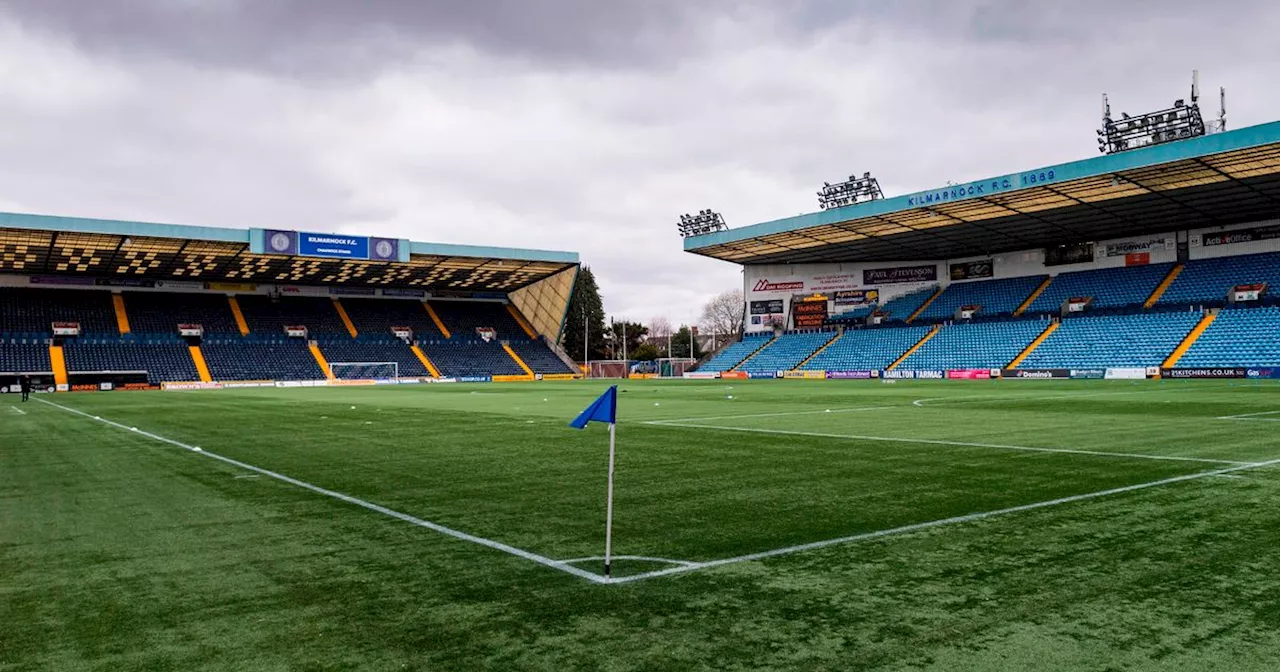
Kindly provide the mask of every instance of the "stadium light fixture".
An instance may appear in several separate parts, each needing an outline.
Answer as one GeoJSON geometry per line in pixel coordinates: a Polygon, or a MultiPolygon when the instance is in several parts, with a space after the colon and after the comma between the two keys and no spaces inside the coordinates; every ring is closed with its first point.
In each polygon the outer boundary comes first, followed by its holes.
{"type": "Polygon", "coordinates": [[[817,192],[820,208],[824,210],[877,200],[884,197],[876,178],[872,177],[870,172],[866,172],[860,177],[852,174],[847,181],[835,184],[824,182],[824,187],[817,192]]]}
{"type": "Polygon", "coordinates": [[[681,238],[703,235],[728,230],[727,225],[720,213],[707,209],[702,209],[696,215],[684,214],[679,217],[678,228],[681,238]]]}
{"type": "MultiPolygon", "coordinates": [[[[1103,109],[1102,128],[1097,131],[1098,148],[1101,153],[1109,154],[1201,136],[1212,131],[1205,124],[1198,103],[1199,96],[1198,71],[1193,70],[1190,103],[1183,99],[1177,99],[1170,108],[1137,116],[1121,113],[1121,119],[1112,119],[1108,97],[1103,93],[1103,109]]],[[[1225,130],[1225,89],[1220,91],[1223,109],[1219,120],[1211,125],[1213,131],[1225,130]]]]}

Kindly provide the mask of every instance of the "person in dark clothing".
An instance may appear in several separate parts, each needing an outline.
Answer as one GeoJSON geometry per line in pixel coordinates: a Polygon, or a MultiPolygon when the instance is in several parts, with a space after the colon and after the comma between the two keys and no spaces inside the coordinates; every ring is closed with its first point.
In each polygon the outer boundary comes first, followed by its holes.
{"type": "Polygon", "coordinates": [[[28,401],[31,389],[31,381],[29,376],[21,376],[20,381],[21,401],[24,402],[28,401]]]}

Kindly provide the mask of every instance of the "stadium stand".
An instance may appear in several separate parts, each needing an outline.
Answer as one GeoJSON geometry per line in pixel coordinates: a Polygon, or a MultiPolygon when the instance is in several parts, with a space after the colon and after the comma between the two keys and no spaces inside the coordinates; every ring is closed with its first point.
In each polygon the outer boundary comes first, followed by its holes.
{"type": "Polygon", "coordinates": [[[64,349],[68,371],[73,373],[96,372],[146,372],[148,381],[153,384],[169,381],[185,381],[198,380],[199,376],[185,342],[176,336],[149,338],[104,338],[84,337],[67,340],[64,349]]]}
{"type": "Polygon", "coordinates": [[[272,336],[283,335],[286,325],[302,325],[307,327],[310,339],[333,337],[351,337],[330,298],[301,296],[289,297],[271,297],[259,295],[241,295],[236,298],[252,333],[272,336]]]}
{"type": "Polygon", "coordinates": [[[773,334],[748,334],[741,340],[728,345],[710,359],[697,368],[700,372],[720,372],[729,371],[739,364],[747,357],[767,343],[773,334]]]}
{"type": "Polygon", "coordinates": [[[1088,367],[1139,367],[1160,366],[1202,318],[1200,312],[1157,312],[1106,316],[1069,318],[1018,366],[1022,369],[1088,367]]]}
{"type": "Polygon", "coordinates": [[[938,291],[936,285],[911,292],[895,298],[883,304],[881,310],[889,314],[889,321],[904,322],[909,318],[931,297],[938,291]]]}
{"type": "Polygon", "coordinates": [[[1043,293],[1028,307],[1027,314],[1046,313],[1058,314],[1064,301],[1072,298],[1092,297],[1089,310],[1142,305],[1173,267],[1172,262],[1139,266],[1111,268],[1064,273],[1055,276],[1043,293]]]}
{"type": "Polygon", "coordinates": [[[25,337],[0,337],[0,373],[47,373],[52,372],[52,365],[50,361],[47,338],[25,337]]]}
{"type": "Polygon", "coordinates": [[[79,322],[83,334],[119,334],[111,297],[108,292],[81,290],[57,290],[0,288],[0,332],[11,334],[23,333],[48,337],[53,321],[79,322]]]}
{"type": "Polygon", "coordinates": [[[980,306],[979,314],[985,316],[1011,315],[1019,306],[1043,281],[1045,276],[1041,275],[990,280],[952,283],[922,312],[917,321],[924,322],[943,319],[952,319],[961,307],[968,305],[980,306]]]}
{"type": "Polygon", "coordinates": [[[421,301],[414,300],[343,298],[342,303],[358,332],[362,336],[390,336],[392,327],[408,327],[412,329],[414,338],[421,341],[431,341],[444,339],[443,335],[434,324],[421,301]]]}
{"type": "Polygon", "coordinates": [[[1238,285],[1257,283],[1268,283],[1268,293],[1280,292],[1280,253],[1262,253],[1247,255],[1193,260],[1186,263],[1183,270],[1160,298],[1159,304],[1201,304],[1219,307],[1224,304],[1229,290],[1238,285]]]}
{"type": "Polygon", "coordinates": [[[537,374],[562,374],[573,373],[573,369],[551,351],[547,345],[540,341],[532,341],[512,340],[509,345],[525,363],[537,374]]]}
{"type": "Polygon", "coordinates": [[[1179,367],[1220,367],[1227,366],[1250,367],[1269,367],[1280,366],[1280,307],[1241,309],[1225,309],[1219,312],[1216,318],[1179,361],[1179,367]]]}
{"type": "Polygon", "coordinates": [[[431,305],[449,330],[453,339],[479,339],[476,328],[494,328],[500,340],[528,340],[528,336],[502,303],[485,302],[432,301],[431,305]]]}
{"type": "Polygon", "coordinates": [[[181,323],[200,324],[206,334],[239,334],[238,327],[226,296],[218,294],[141,292],[125,292],[123,296],[132,332],[136,334],[178,334],[177,325],[181,323]]]}
{"type": "Polygon", "coordinates": [[[939,332],[903,361],[898,368],[909,370],[936,370],[970,368],[1002,368],[1009,364],[1033,340],[1046,328],[1046,321],[1029,319],[1004,322],[986,322],[945,326],[939,332]]]}
{"type": "Polygon", "coordinates": [[[753,374],[792,370],[803,361],[835,336],[835,332],[805,332],[784,334],[770,344],[741,363],[737,368],[742,371],[753,374]]]}
{"type": "Polygon", "coordinates": [[[922,338],[929,331],[928,327],[904,327],[854,329],[846,330],[840,338],[801,367],[807,370],[844,371],[883,370],[922,338]]]}
{"type": "MultiPolygon", "coordinates": [[[[344,339],[317,342],[327,362],[331,365],[335,363],[380,363],[393,362],[398,365],[398,375],[411,377],[431,375],[424,365],[413,353],[409,345],[398,339],[361,336],[358,340],[344,339]]],[[[339,371],[337,377],[351,377],[339,371]]],[[[385,377],[391,374],[382,373],[379,377],[385,377]]]]}
{"type": "Polygon", "coordinates": [[[444,376],[456,376],[524,375],[524,371],[516,363],[502,348],[499,342],[476,342],[460,343],[448,341],[421,345],[422,349],[444,376]]]}
{"type": "Polygon", "coordinates": [[[301,339],[214,338],[205,340],[201,347],[213,379],[217,381],[266,380],[320,380],[326,377],[309,350],[306,342],[301,339]]]}

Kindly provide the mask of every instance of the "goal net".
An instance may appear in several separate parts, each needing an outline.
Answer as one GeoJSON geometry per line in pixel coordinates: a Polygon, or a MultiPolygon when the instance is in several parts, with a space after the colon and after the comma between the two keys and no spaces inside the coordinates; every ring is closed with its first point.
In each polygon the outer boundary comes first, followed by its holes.
{"type": "Polygon", "coordinates": [[[681,378],[685,372],[691,369],[695,365],[697,360],[689,358],[661,358],[657,360],[657,373],[659,377],[666,378],[681,378]]]}
{"type": "Polygon", "coordinates": [[[352,380],[393,379],[399,377],[398,362],[331,362],[329,365],[332,376],[337,379],[352,380]]]}
{"type": "Polygon", "coordinates": [[[594,378],[626,378],[629,372],[629,362],[622,360],[594,360],[589,363],[589,377],[594,378]]]}

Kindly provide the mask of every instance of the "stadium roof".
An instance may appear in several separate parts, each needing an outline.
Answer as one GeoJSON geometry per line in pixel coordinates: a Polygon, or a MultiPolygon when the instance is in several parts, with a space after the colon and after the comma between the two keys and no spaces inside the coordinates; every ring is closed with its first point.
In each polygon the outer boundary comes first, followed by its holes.
{"type": "Polygon", "coordinates": [[[741,264],[949,259],[1095,240],[1244,222],[1280,215],[1280,121],[1165,144],[752,225],[684,239],[685,251],[741,264]]]}
{"type": "Polygon", "coordinates": [[[413,242],[409,240],[366,238],[337,233],[323,236],[363,245],[353,258],[336,258],[308,255],[301,246],[302,233],[285,231],[295,241],[287,254],[268,254],[265,239],[278,233],[259,229],[233,229],[20,214],[0,213],[0,272],[39,275],[84,275],[155,280],[185,280],[409,288],[435,290],[505,293],[525,287],[579,264],[578,254],[567,252],[413,242]],[[381,241],[386,241],[382,260],[371,250],[381,241]]]}

